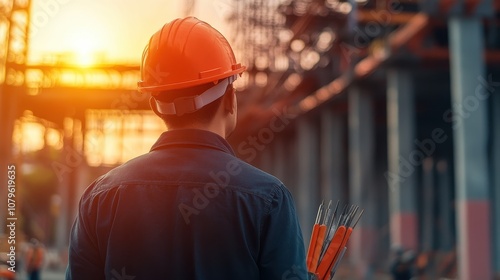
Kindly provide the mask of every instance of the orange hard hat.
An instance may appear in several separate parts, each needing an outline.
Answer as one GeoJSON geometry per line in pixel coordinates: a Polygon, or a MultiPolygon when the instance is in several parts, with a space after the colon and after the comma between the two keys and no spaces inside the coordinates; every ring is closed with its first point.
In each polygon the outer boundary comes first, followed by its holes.
{"type": "Polygon", "coordinates": [[[216,84],[219,80],[240,74],[247,68],[236,61],[232,48],[222,34],[208,24],[194,17],[173,20],[153,35],[143,53],[141,69],[141,79],[138,83],[138,91],[143,92],[155,93],[166,91],[188,88],[212,82],[216,84]]]}

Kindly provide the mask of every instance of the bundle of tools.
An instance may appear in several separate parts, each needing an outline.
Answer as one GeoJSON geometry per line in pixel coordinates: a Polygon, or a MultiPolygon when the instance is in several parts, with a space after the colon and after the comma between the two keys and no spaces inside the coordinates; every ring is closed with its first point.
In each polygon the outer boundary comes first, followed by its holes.
{"type": "Polygon", "coordinates": [[[327,280],[332,279],[347,248],[346,244],[349,239],[354,228],[363,214],[363,210],[356,206],[352,205],[350,206],[346,205],[338,216],[339,200],[333,210],[332,208],[332,201],[330,201],[326,210],[323,201],[319,207],[312,233],[307,256],[306,264],[311,280],[327,280]]]}

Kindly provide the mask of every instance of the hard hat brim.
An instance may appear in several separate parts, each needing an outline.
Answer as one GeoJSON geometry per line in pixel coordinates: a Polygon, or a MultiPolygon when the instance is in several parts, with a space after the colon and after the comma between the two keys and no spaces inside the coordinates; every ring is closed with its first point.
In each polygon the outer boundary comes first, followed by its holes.
{"type": "Polygon", "coordinates": [[[200,85],[205,84],[216,81],[235,75],[240,74],[240,75],[247,69],[246,66],[242,66],[240,65],[237,69],[227,72],[216,75],[205,77],[199,79],[182,82],[170,84],[161,85],[157,85],[147,86],[144,81],[138,81],[138,91],[142,93],[158,92],[183,89],[200,85]]]}

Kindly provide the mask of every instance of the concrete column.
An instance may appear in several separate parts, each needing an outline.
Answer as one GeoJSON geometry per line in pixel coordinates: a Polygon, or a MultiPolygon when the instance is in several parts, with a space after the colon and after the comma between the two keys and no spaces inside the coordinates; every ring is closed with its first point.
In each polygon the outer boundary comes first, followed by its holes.
{"type": "Polygon", "coordinates": [[[493,227],[493,236],[495,236],[493,249],[495,258],[494,259],[494,269],[496,277],[500,277],[500,206],[500,172],[499,174],[500,166],[500,88],[496,87],[496,91],[492,96],[492,114],[492,118],[493,122],[491,127],[492,137],[492,169],[491,167],[493,181],[492,188],[494,192],[493,195],[493,200],[494,212],[493,221],[497,221],[492,223],[493,227]]]}
{"type": "Polygon", "coordinates": [[[438,226],[437,231],[440,237],[439,240],[439,248],[441,251],[448,252],[452,250],[454,246],[455,240],[454,233],[453,215],[452,211],[453,207],[452,202],[452,193],[451,195],[452,187],[451,182],[449,165],[446,160],[440,160],[437,164],[437,188],[439,199],[438,208],[440,220],[439,218],[440,223],[438,226]]]}
{"type": "Polygon", "coordinates": [[[452,17],[449,21],[450,62],[451,66],[452,94],[452,108],[454,115],[453,126],[454,130],[455,172],[456,190],[458,215],[457,216],[458,240],[458,278],[466,280],[485,279],[492,279],[492,272],[490,226],[490,212],[489,189],[490,180],[488,164],[488,127],[487,108],[485,100],[489,94],[477,79],[485,79],[485,65],[483,59],[483,34],[481,19],[472,17],[467,18],[457,17],[452,17]]]}
{"type": "Polygon", "coordinates": [[[346,182],[345,174],[346,168],[344,161],[346,154],[344,147],[345,122],[342,116],[333,112],[332,108],[325,108],[321,114],[321,139],[320,143],[321,151],[320,155],[321,159],[321,190],[322,198],[327,199],[332,199],[334,204],[338,200],[344,203],[348,201],[344,187],[346,182]]]}
{"type": "Polygon", "coordinates": [[[281,135],[275,138],[273,145],[273,156],[274,160],[273,169],[273,175],[275,176],[279,179],[286,184],[287,168],[287,155],[286,157],[287,152],[285,144],[285,140],[281,135]]]}
{"type": "Polygon", "coordinates": [[[319,204],[321,203],[319,196],[319,177],[318,170],[319,165],[318,136],[318,129],[316,124],[308,116],[303,116],[297,119],[298,155],[298,184],[296,201],[298,207],[299,217],[304,234],[304,242],[308,245],[312,228],[319,204]]]}
{"type": "Polygon", "coordinates": [[[372,267],[375,243],[377,238],[376,219],[377,214],[375,188],[373,177],[374,163],[374,146],[375,142],[374,133],[374,116],[372,100],[370,93],[355,87],[348,92],[349,113],[348,111],[349,151],[349,169],[350,203],[358,205],[365,209],[365,213],[353,234],[351,238],[349,251],[351,263],[355,267],[359,277],[363,279],[372,279],[372,267]]]}
{"type": "Polygon", "coordinates": [[[72,177],[71,173],[75,171],[70,167],[65,159],[69,157],[68,148],[72,147],[71,143],[72,143],[71,139],[68,139],[67,135],[64,135],[64,139],[63,144],[66,149],[63,149],[60,159],[61,166],[66,172],[61,172],[58,174],[59,186],[58,194],[60,199],[58,200],[59,204],[59,209],[55,227],[55,245],[58,250],[64,250],[68,244],[69,236],[69,230],[71,226],[71,221],[70,223],[71,216],[70,211],[71,206],[68,202],[70,199],[70,193],[71,181],[70,177],[72,177]]]}
{"type": "MultiPolygon", "coordinates": [[[[16,94],[21,94],[11,86],[4,85],[0,85],[0,129],[1,133],[0,140],[0,179],[2,183],[0,187],[0,235],[7,232],[6,222],[7,217],[7,194],[8,188],[7,188],[9,165],[15,165],[15,173],[16,177],[20,177],[21,166],[15,164],[12,151],[12,138],[14,127],[14,122],[18,115],[17,108],[17,99],[16,94]]],[[[20,218],[20,209],[16,207],[16,217],[20,218]]],[[[19,196],[19,190],[17,185],[16,196],[19,196]]]]}
{"type": "Polygon", "coordinates": [[[78,143],[81,136],[81,120],[70,118],[65,118],[63,126],[64,127],[63,150],[59,159],[52,162],[52,168],[56,175],[59,181],[60,213],[56,222],[56,246],[59,250],[67,248],[68,243],[69,233],[77,213],[79,197],[78,195],[81,181],[80,177],[83,176],[80,172],[87,164],[84,156],[82,147],[78,143]]]}
{"type": "MultiPolygon", "coordinates": [[[[283,181],[288,188],[291,192],[293,196],[298,210],[298,191],[299,187],[298,182],[299,174],[299,160],[298,141],[296,132],[297,126],[293,126],[294,133],[284,135],[283,145],[285,153],[285,159],[286,159],[284,163],[285,167],[285,173],[283,181]]],[[[309,230],[302,226],[302,230],[305,232],[309,230]]]]}
{"type": "Polygon", "coordinates": [[[385,175],[388,183],[389,189],[390,234],[392,246],[400,246],[407,249],[417,250],[418,244],[418,226],[416,196],[416,180],[415,167],[423,162],[422,153],[415,148],[415,113],[413,84],[411,74],[408,70],[396,69],[390,69],[388,72],[387,113],[388,166],[389,170],[385,175]]]}
{"type": "Polygon", "coordinates": [[[422,183],[421,187],[422,191],[422,203],[423,205],[421,215],[422,213],[422,223],[423,227],[421,231],[422,236],[421,241],[421,250],[425,252],[432,252],[435,248],[434,249],[435,237],[435,225],[436,213],[435,208],[436,190],[434,182],[435,176],[435,163],[433,158],[430,157],[425,159],[423,163],[422,174],[422,183]]]}

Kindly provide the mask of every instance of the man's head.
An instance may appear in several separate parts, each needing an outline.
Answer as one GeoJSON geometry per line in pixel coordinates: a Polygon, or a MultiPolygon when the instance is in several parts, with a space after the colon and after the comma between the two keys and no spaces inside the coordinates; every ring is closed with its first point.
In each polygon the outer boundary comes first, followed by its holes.
{"type": "Polygon", "coordinates": [[[226,135],[232,131],[236,122],[236,99],[232,83],[246,68],[237,63],[233,52],[227,40],[216,30],[208,24],[193,17],[177,19],[167,24],[152,36],[143,54],[141,70],[141,80],[138,84],[140,92],[150,92],[152,96],[150,103],[152,108],[166,123],[169,129],[186,128],[193,127],[210,129],[214,126],[224,126],[222,134],[226,135]]]}

